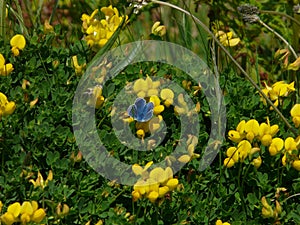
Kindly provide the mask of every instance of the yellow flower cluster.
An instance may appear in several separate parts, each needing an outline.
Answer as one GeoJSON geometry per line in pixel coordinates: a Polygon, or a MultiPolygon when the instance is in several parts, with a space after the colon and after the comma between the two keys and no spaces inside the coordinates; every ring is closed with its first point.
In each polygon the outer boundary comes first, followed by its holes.
{"type": "MultiPolygon", "coordinates": [[[[229,168],[233,166],[236,162],[242,162],[249,156],[250,159],[252,159],[252,155],[260,151],[259,145],[261,144],[266,147],[268,147],[268,150],[271,156],[274,156],[278,154],[283,154],[282,163],[285,167],[287,164],[291,164],[296,170],[300,171],[300,156],[299,152],[300,146],[300,136],[295,139],[291,137],[288,137],[284,140],[278,137],[273,138],[279,130],[279,126],[276,124],[271,126],[269,121],[267,118],[267,123],[263,123],[259,124],[256,120],[252,119],[247,122],[244,120],[239,123],[235,130],[230,130],[228,133],[229,139],[237,143],[238,143],[237,147],[229,147],[226,152],[227,157],[224,161],[224,165],[229,168]]],[[[257,168],[261,166],[262,160],[260,156],[252,160],[252,164],[257,168]]]]}
{"type": "MultiPolygon", "coordinates": [[[[239,123],[235,130],[230,130],[228,133],[228,138],[234,142],[238,143],[237,147],[231,147],[227,149],[226,153],[227,157],[224,161],[224,165],[229,168],[233,166],[236,162],[242,162],[249,156],[251,159],[253,154],[260,151],[260,149],[257,145],[257,141],[261,142],[262,145],[267,146],[271,145],[274,135],[280,130],[277,124],[271,126],[269,121],[267,118],[267,123],[263,123],[259,124],[257,120],[252,119],[248,121],[243,120],[239,123]],[[255,147],[251,147],[253,143],[255,147]]],[[[252,162],[256,168],[260,167],[262,160],[260,156],[252,160],[252,162]]]]}
{"type": "Polygon", "coordinates": [[[171,89],[167,88],[163,88],[163,89],[159,91],[160,83],[161,85],[160,81],[152,81],[152,79],[151,78],[147,76],[146,79],[141,78],[135,81],[133,86],[133,90],[137,95],[138,97],[145,98],[151,96],[155,96],[152,100],[152,101],[157,108],[155,109],[154,107],[154,114],[156,115],[163,111],[164,110],[164,106],[160,105],[160,101],[158,97],[159,95],[163,102],[163,104],[167,107],[171,107],[169,106],[173,104],[174,94],[174,93],[171,89]]]}
{"type": "Polygon", "coordinates": [[[200,104],[198,101],[194,109],[190,110],[189,109],[187,102],[186,102],[182,93],[180,93],[177,98],[177,103],[174,108],[174,111],[176,115],[181,115],[185,114],[189,115],[193,113],[197,113],[200,112],[200,104]]]}
{"type": "Polygon", "coordinates": [[[292,108],[290,112],[290,113],[292,117],[293,123],[294,123],[297,129],[300,125],[300,104],[295,104],[292,108]]]}
{"type": "Polygon", "coordinates": [[[183,163],[187,163],[191,161],[191,160],[195,158],[199,158],[200,156],[199,154],[195,153],[194,152],[196,146],[198,142],[198,137],[191,135],[187,138],[189,139],[186,141],[187,148],[187,152],[188,154],[181,155],[178,159],[179,162],[183,163]]]}
{"type": "Polygon", "coordinates": [[[169,192],[173,191],[179,183],[177,178],[173,178],[173,173],[172,168],[168,167],[164,169],[160,167],[156,167],[149,172],[148,170],[153,163],[152,161],[147,163],[143,169],[139,164],[134,164],[132,167],[133,172],[137,175],[141,177],[135,184],[133,188],[134,189],[132,193],[133,201],[136,201],[144,197],[148,198],[154,204],[158,199],[162,198],[169,192]]]}
{"type": "Polygon", "coordinates": [[[4,57],[0,52],[0,76],[6,76],[10,74],[13,70],[14,69],[12,64],[11,63],[7,63],[6,65],[5,61],[6,62],[4,57]]]}
{"type": "Polygon", "coordinates": [[[40,172],[38,171],[37,179],[36,180],[30,179],[29,182],[31,182],[34,186],[34,188],[39,187],[41,187],[43,189],[47,186],[49,181],[53,180],[53,174],[52,170],[49,170],[48,176],[46,180],[44,180],[44,179],[40,172]]]}
{"type": "Polygon", "coordinates": [[[134,85],[133,86],[133,90],[137,95],[139,97],[145,98],[149,96],[157,96],[153,98],[152,97],[152,101],[157,108],[154,111],[155,116],[164,110],[164,106],[160,105],[160,101],[158,97],[159,95],[161,100],[162,98],[163,104],[167,107],[168,107],[173,104],[174,94],[174,93],[171,89],[167,88],[163,88],[162,90],[159,90],[160,85],[161,85],[160,81],[152,81],[152,80],[148,75],[145,79],[141,78],[135,81],[134,85]]]}
{"type": "MultiPolygon", "coordinates": [[[[23,35],[19,34],[13,36],[10,41],[11,49],[11,50],[14,56],[18,56],[20,53],[19,51],[24,49],[26,45],[26,41],[23,35]]],[[[6,65],[6,61],[3,55],[0,52],[0,76],[8,76],[14,69],[12,64],[11,63],[7,63],[6,65]]]]}
{"type": "Polygon", "coordinates": [[[289,49],[279,49],[275,52],[274,57],[275,58],[279,58],[279,60],[283,62],[283,67],[284,69],[296,71],[299,70],[300,64],[300,57],[299,57],[291,63],[289,63],[289,59],[290,53],[289,49]]]}
{"type": "Polygon", "coordinates": [[[230,225],[230,223],[226,222],[222,222],[222,220],[217,220],[215,225],[230,225]]]}
{"type": "Polygon", "coordinates": [[[95,48],[95,49],[103,47],[117,29],[120,24],[124,18],[123,16],[119,16],[119,13],[117,8],[113,7],[111,5],[108,7],[103,7],[101,8],[101,12],[105,14],[105,19],[98,20],[95,15],[97,15],[99,10],[98,9],[94,10],[92,14],[91,15],[83,14],[81,18],[82,22],[82,28],[85,34],[86,34],[85,39],[87,41],[88,45],[95,48]]]}
{"type": "Polygon", "coordinates": [[[2,222],[6,225],[10,225],[16,222],[21,222],[22,224],[26,224],[32,222],[36,223],[40,223],[44,218],[46,214],[45,210],[42,208],[38,208],[38,203],[35,201],[24,201],[21,206],[20,202],[16,202],[8,206],[7,211],[0,217],[2,222]]]}
{"type": "Polygon", "coordinates": [[[92,106],[93,106],[97,109],[99,109],[103,104],[105,99],[102,95],[102,87],[100,85],[96,85],[93,89],[89,90],[91,91],[91,96],[87,103],[87,105],[92,106]]]}
{"type": "Polygon", "coordinates": [[[240,42],[240,38],[234,37],[232,36],[234,35],[233,32],[229,32],[225,33],[224,31],[219,31],[214,35],[218,38],[222,45],[231,47],[235,46],[240,42]]]}
{"type": "Polygon", "coordinates": [[[14,111],[16,107],[15,102],[11,101],[10,102],[8,101],[6,96],[1,92],[0,93],[0,120],[2,116],[4,116],[11,115],[14,111]]]}
{"type": "Polygon", "coordinates": [[[282,210],[282,208],[280,204],[276,199],[275,202],[275,206],[274,210],[273,208],[268,202],[265,196],[263,196],[261,200],[262,206],[263,204],[262,211],[262,216],[265,218],[272,218],[277,219],[280,214],[281,214],[282,210]]]}
{"type": "Polygon", "coordinates": [[[271,156],[274,156],[278,154],[282,154],[283,155],[281,160],[283,165],[285,166],[290,163],[295,170],[300,171],[300,151],[299,153],[300,145],[300,135],[297,139],[291,138],[293,137],[288,137],[284,140],[280,138],[275,138],[273,139],[271,144],[269,147],[269,151],[271,156]]]}
{"type": "MultiPolygon", "coordinates": [[[[294,82],[288,84],[283,81],[281,81],[274,83],[270,88],[265,82],[265,88],[261,90],[273,101],[273,102],[276,107],[280,104],[282,104],[282,97],[287,97],[289,93],[295,91],[294,84],[294,82]]],[[[265,99],[263,98],[261,98],[263,102],[265,105],[267,104],[265,99]]],[[[270,110],[274,109],[272,108],[274,107],[270,107],[270,110]]]]}
{"type": "Polygon", "coordinates": [[[133,87],[134,92],[136,93],[138,97],[144,98],[150,96],[154,96],[152,95],[158,96],[159,93],[160,81],[152,81],[152,80],[148,75],[146,79],[141,78],[135,81],[133,87]]]}

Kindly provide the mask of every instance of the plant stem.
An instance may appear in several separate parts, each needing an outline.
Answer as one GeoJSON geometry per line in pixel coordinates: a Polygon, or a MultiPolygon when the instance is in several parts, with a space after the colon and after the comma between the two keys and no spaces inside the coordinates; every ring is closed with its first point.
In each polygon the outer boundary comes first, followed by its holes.
{"type": "Polygon", "coordinates": [[[287,198],[284,200],[282,201],[284,202],[291,198],[298,196],[300,196],[300,193],[299,193],[292,195],[287,198]]]}
{"type": "Polygon", "coordinates": [[[14,2],[16,6],[17,10],[17,12],[11,7],[9,7],[9,9],[16,18],[18,21],[22,32],[24,33],[25,37],[29,39],[29,34],[24,22],[24,19],[22,14],[22,10],[18,1],[16,0],[14,2]]]}
{"type": "Polygon", "coordinates": [[[237,67],[241,72],[250,82],[260,94],[273,108],[276,112],[281,118],[288,127],[294,134],[296,136],[298,135],[297,131],[287,120],[280,111],[254,81],[228,51],[220,42],[217,37],[213,34],[205,24],[192,14],[189,12],[179,7],[167,2],[164,2],[156,0],[151,0],[151,2],[162,5],[170,7],[178,10],[192,17],[194,21],[200,25],[212,38],[220,47],[230,59],[237,67]]]}
{"type": "Polygon", "coordinates": [[[54,6],[51,14],[49,20],[49,24],[51,24],[54,16],[55,15],[58,4],[59,1],[57,0],[55,0],[54,6]]]}
{"type": "Polygon", "coordinates": [[[281,12],[266,10],[260,10],[260,13],[271,14],[275,15],[279,15],[285,17],[289,19],[299,26],[300,26],[300,22],[291,16],[287,14],[281,12]]]}
{"type": "Polygon", "coordinates": [[[0,37],[4,39],[2,40],[5,40],[5,23],[6,11],[6,7],[5,0],[0,0],[0,37]]]}
{"type": "Polygon", "coordinates": [[[285,39],[278,33],[273,29],[266,24],[260,19],[257,21],[266,28],[273,33],[285,43],[288,47],[292,53],[296,60],[298,57],[294,49],[293,48],[286,39],[285,39]]]}

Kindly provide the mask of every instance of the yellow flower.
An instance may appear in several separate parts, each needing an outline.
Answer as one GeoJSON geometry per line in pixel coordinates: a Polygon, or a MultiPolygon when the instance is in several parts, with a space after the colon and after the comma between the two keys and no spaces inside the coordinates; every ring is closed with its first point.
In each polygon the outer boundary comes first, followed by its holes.
{"type": "Polygon", "coordinates": [[[143,169],[140,165],[136,164],[135,163],[132,167],[132,171],[137,175],[139,175],[144,176],[146,172],[148,175],[147,171],[153,163],[153,161],[151,161],[147,163],[143,169]]]}
{"type": "Polygon", "coordinates": [[[158,182],[158,183],[162,183],[166,181],[168,179],[167,174],[166,174],[164,169],[160,167],[158,167],[154,168],[154,169],[150,171],[149,176],[152,179],[158,182]]]}
{"type": "Polygon", "coordinates": [[[2,116],[4,116],[11,115],[14,111],[16,107],[15,102],[11,101],[11,102],[8,101],[6,96],[2,93],[0,91],[0,120],[2,116]]]}
{"type": "Polygon", "coordinates": [[[272,208],[267,201],[264,195],[261,200],[262,206],[263,204],[262,212],[262,216],[265,218],[269,218],[274,216],[274,212],[272,208]]]}
{"type": "Polygon", "coordinates": [[[152,81],[152,80],[148,75],[147,78],[145,80],[141,78],[135,81],[134,86],[133,84],[133,89],[136,94],[137,92],[137,96],[142,98],[150,96],[157,96],[158,94],[158,88],[160,85],[160,81],[152,81]]]}
{"type": "Polygon", "coordinates": [[[246,122],[247,121],[243,120],[237,125],[236,130],[230,130],[228,133],[228,138],[232,141],[236,143],[238,143],[245,138],[246,134],[245,133],[245,128],[246,122]]]}
{"type": "Polygon", "coordinates": [[[295,91],[294,84],[294,82],[287,84],[283,81],[279,81],[272,85],[272,89],[269,93],[271,100],[275,100],[279,97],[286,97],[290,92],[295,91]]]}
{"type": "Polygon", "coordinates": [[[297,150],[297,144],[295,140],[293,139],[295,138],[289,137],[287,138],[286,139],[284,143],[285,150],[290,153],[294,150],[297,150]]]}
{"type": "Polygon", "coordinates": [[[222,220],[217,220],[215,225],[230,225],[230,223],[226,222],[223,223],[222,220]]]}
{"type": "Polygon", "coordinates": [[[33,210],[32,204],[30,202],[26,201],[24,201],[22,205],[20,210],[20,214],[28,214],[29,216],[33,214],[34,211],[33,210]]]}
{"type": "Polygon", "coordinates": [[[26,223],[30,222],[30,216],[26,213],[22,214],[21,213],[20,220],[22,223],[22,224],[26,224],[26,223]]]}
{"type": "Polygon", "coordinates": [[[216,37],[219,38],[219,42],[220,41],[222,45],[231,47],[235,46],[240,42],[240,38],[233,38],[233,32],[229,32],[225,33],[224,31],[219,31],[216,33],[216,37]]]}
{"type": "Polygon", "coordinates": [[[154,34],[154,35],[162,37],[163,36],[166,34],[166,26],[162,25],[161,26],[159,21],[158,21],[154,23],[151,30],[152,34],[154,34]]]}
{"type": "Polygon", "coordinates": [[[103,221],[101,219],[94,225],[103,225],[103,221]]]}
{"type": "Polygon", "coordinates": [[[262,163],[262,160],[260,156],[252,160],[252,163],[257,170],[261,165],[262,163]]]}
{"type": "Polygon", "coordinates": [[[81,20],[83,21],[83,25],[82,25],[84,30],[88,29],[88,28],[95,19],[94,18],[96,14],[97,14],[99,10],[97,9],[93,11],[91,15],[92,16],[90,16],[86,14],[82,14],[81,20]]]}
{"type": "MultiPolygon", "coordinates": [[[[287,97],[289,93],[295,91],[294,84],[294,82],[292,82],[289,84],[288,84],[283,81],[278,81],[271,86],[273,87],[268,86],[265,82],[265,89],[262,90],[273,102],[276,107],[280,104],[279,103],[281,104],[282,100],[281,97],[287,97]]],[[[266,105],[266,101],[263,99],[262,99],[264,104],[266,105]]],[[[273,110],[273,107],[270,107],[270,110],[273,110]]]]}
{"type": "Polygon", "coordinates": [[[31,205],[33,209],[33,211],[36,211],[38,208],[38,203],[35,201],[31,201],[31,205]]]}
{"type": "Polygon", "coordinates": [[[145,136],[145,131],[142,129],[140,129],[136,131],[137,137],[141,139],[143,139],[145,136]]]}
{"type": "Polygon", "coordinates": [[[237,148],[239,153],[239,157],[240,161],[244,161],[244,159],[248,156],[251,151],[252,147],[249,141],[245,140],[244,140],[239,143],[237,148]]]}
{"type": "Polygon", "coordinates": [[[115,7],[113,8],[111,4],[109,7],[102,7],[101,10],[105,15],[105,16],[109,18],[113,16],[114,14],[118,15],[119,14],[117,9],[115,7]]]}
{"type": "Polygon", "coordinates": [[[42,208],[38,209],[33,213],[33,214],[31,218],[31,222],[32,221],[36,223],[39,223],[45,218],[46,214],[45,210],[42,208]]]}
{"type": "Polygon", "coordinates": [[[154,106],[153,112],[155,115],[159,115],[163,110],[164,112],[164,106],[162,105],[160,105],[160,98],[159,100],[158,96],[154,95],[155,96],[151,96],[149,102],[153,102],[154,106]]]}
{"type": "Polygon", "coordinates": [[[69,206],[67,204],[63,204],[63,205],[60,203],[59,203],[56,208],[56,213],[59,217],[63,217],[67,215],[69,212],[69,206]]]}
{"type": "Polygon", "coordinates": [[[159,115],[156,117],[151,118],[151,120],[149,122],[149,130],[152,134],[153,133],[159,129],[160,127],[160,122],[164,120],[163,119],[161,115],[159,115]]]}
{"type": "Polygon", "coordinates": [[[268,218],[273,217],[274,213],[272,209],[268,209],[264,207],[262,209],[262,215],[264,218],[268,218]]]}
{"type": "Polygon", "coordinates": [[[10,74],[14,69],[12,64],[11,63],[5,64],[5,59],[1,53],[0,54],[0,76],[6,76],[10,74]]]}
{"type": "Polygon", "coordinates": [[[136,201],[140,199],[141,197],[142,199],[142,196],[139,191],[133,190],[135,191],[132,191],[133,202],[134,201],[136,201]]]}
{"type": "Polygon", "coordinates": [[[167,188],[168,187],[170,191],[174,190],[177,186],[179,182],[178,183],[178,179],[174,178],[170,179],[169,179],[166,184],[167,188]]]}
{"type": "Polygon", "coordinates": [[[5,213],[1,216],[1,221],[6,225],[12,225],[15,221],[16,223],[16,220],[12,213],[7,212],[5,213]]]}
{"type": "Polygon", "coordinates": [[[14,218],[17,218],[19,215],[21,211],[21,206],[19,202],[16,202],[8,206],[7,211],[7,212],[12,214],[14,218]]]}
{"type": "Polygon", "coordinates": [[[97,109],[99,109],[103,104],[105,99],[102,95],[102,86],[100,85],[96,85],[91,91],[92,95],[90,99],[88,100],[87,105],[92,106],[93,106],[97,109]]]}
{"type": "Polygon", "coordinates": [[[238,151],[236,147],[231,147],[227,149],[226,153],[227,157],[232,159],[234,162],[238,162],[239,160],[239,156],[238,151]]]}
{"type": "Polygon", "coordinates": [[[173,104],[174,94],[174,93],[171,89],[165,88],[161,90],[160,95],[161,98],[164,102],[164,104],[167,108],[168,107],[173,104]]]}
{"type": "Polygon", "coordinates": [[[28,180],[30,181],[28,182],[30,182],[34,185],[35,189],[37,187],[41,187],[43,189],[48,185],[48,181],[54,180],[53,179],[53,175],[52,170],[49,170],[48,176],[46,180],[46,182],[43,178],[40,172],[38,170],[38,176],[35,182],[33,179],[28,180]]]}
{"type": "Polygon", "coordinates": [[[231,168],[233,165],[234,167],[235,161],[231,158],[225,158],[224,161],[224,166],[228,168],[231,168]]]}
{"type": "Polygon", "coordinates": [[[282,161],[282,165],[285,166],[286,166],[286,158],[287,160],[286,156],[287,154],[285,152],[281,160],[282,161]]]}
{"type": "Polygon", "coordinates": [[[189,155],[181,155],[178,159],[179,162],[183,163],[187,163],[191,160],[191,156],[189,155]]]}
{"type": "Polygon", "coordinates": [[[276,125],[271,126],[269,120],[270,119],[267,119],[267,123],[261,123],[259,127],[259,131],[258,132],[259,138],[261,142],[264,146],[268,146],[270,145],[272,141],[272,137],[279,131],[279,126],[275,124],[276,125]]]}
{"type": "Polygon", "coordinates": [[[293,161],[292,165],[294,169],[297,169],[295,170],[300,171],[300,160],[297,160],[293,161]]]}
{"type": "Polygon", "coordinates": [[[188,112],[188,107],[186,102],[185,101],[184,97],[182,93],[181,92],[178,96],[177,102],[178,100],[178,105],[175,105],[174,109],[175,113],[176,114],[181,115],[188,112]]]}
{"type": "Polygon", "coordinates": [[[159,196],[158,192],[154,191],[151,191],[147,196],[147,197],[150,201],[150,202],[154,203],[157,199],[159,196]]]}
{"type": "Polygon", "coordinates": [[[80,75],[82,74],[85,67],[86,67],[86,63],[85,63],[81,65],[79,65],[77,57],[77,55],[76,55],[72,57],[73,65],[75,69],[75,73],[76,75],[80,75]]]}
{"type": "Polygon", "coordinates": [[[23,50],[24,49],[26,45],[26,41],[23,35],[19,34],[18,34],[14,36],[13,36],[10,41],[10,46],[11,44],[12,49],[11,49],[14,55],[14,56],[18,56],[19,54],[19,50],[23,50]]]}
{"type": "Polygon", "coordinates": [[[297,129],[300,125],[300,104],[295,104],[292,108],[290,112],[290,113],[292,117],[293,123],[294,123],[297,129]]]}
{"type": "Polygon", "coordinates": [[[259,124],[257,120],[253,119],[252,119],[248,121],[245,125],[246,138],[251,142],[252,142],[254,138],[258,135],[259,129],[259,124]]]}
{"type": "Polygon", "coordinates": [[[44,33],[46,34],[50,33],[54,31],[54,29],[52,25],[50,25],[49,20],[46,19],[44,23],[44,33]]]}
{"type": "Polygon", "coordinates": [[[161,198],[165,196],[165,194],[169,192],[170,191],[168,187],[166,186],[162,186],[164,187],[159,187],[158,194],[159,194],[159,198],[161,198]]]}
{"type": "Polygon", "coordinates": [[[269,147],[269,152],[271,156],[274,156],[279,153],[282,149],[284,145],[284,141],[280,138],[274,138],[274,140],[273,138],[269,147]]]}
{"type": "Polygon", "coordinates": [[[244,135],[241,135],[238,131],[232,130],[231,129],[228,133],[228,138],[232,141],[238,143],[243,139],[244,139],[244,135]]]}
{"type": "Polygon", "coordinates": [[[30,100],[29,106],[30,104],[30,108],[32,108],[37,104],[38,100],[38,98],[35,99],[31,101],[30,100]]]}
{"type": "Polygon", "coordinates": [[[300,65],[300,57],[298,57],[293,63],[289,64],[287,68],[288,70],[292,70],[297,71],[299,69],[300,65]]]}
{"type": "Polygon", "coordinates": [[[1,213],[3,205],[2,201],[0,199],[0,213],[1,213]]]}

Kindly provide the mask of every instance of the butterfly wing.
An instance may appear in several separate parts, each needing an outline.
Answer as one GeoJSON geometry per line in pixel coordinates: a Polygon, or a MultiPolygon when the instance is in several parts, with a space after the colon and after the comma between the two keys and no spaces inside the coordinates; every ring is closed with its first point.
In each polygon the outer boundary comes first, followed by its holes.
{"type": "Polygon", "coordinates": [[[143,121],[141,122],[145,122],[151,119],[153,115],[153,110],[154,106],[153,102],[149,102],[144,108],[143,115],[143,121]]]}
{"type": "Polygon", "coordinates": [[[136,112],[135,106],[136,105],[130,105],[127,110],[128,115],[133,118],[135,118],[135,113],[136,115],[135,110],[136,112]]]}
{"type": "Polygon", "coordinates": [[[146,103],[145,99],[141,98],[137,98],[134,104],[136,110],[136,114],[134,118],[138,121],[141,122],[143,122],[144,111],[145,105],[146,107],[146,103]]]}

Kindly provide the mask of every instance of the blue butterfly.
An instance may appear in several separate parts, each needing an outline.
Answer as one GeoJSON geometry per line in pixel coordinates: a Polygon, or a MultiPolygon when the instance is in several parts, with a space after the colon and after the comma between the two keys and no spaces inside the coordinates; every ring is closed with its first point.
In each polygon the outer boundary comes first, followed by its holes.
{"type": "Polygon", "coordinates": [[[134,104],[129,106],[127,110],[128,115],[134,118],[134,120],[138,121],[139,122],[146,122],[150,120],[152,118],[153,114],[153,110],[154,106],[153,102],[146,103],[146,100],[142,98],[137,98],[134,104]]]}

